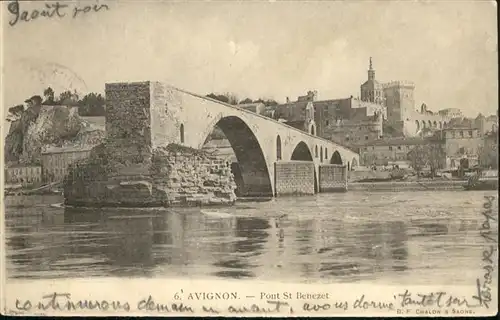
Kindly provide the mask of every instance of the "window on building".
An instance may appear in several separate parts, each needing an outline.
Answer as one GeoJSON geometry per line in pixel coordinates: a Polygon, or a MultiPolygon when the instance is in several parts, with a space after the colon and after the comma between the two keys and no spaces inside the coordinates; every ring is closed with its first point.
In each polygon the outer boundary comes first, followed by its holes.
{"type": "Polygon", "coordinates": [[[393,151],[392,150],[392,146],[389,146],[389,150],[393,151]]]}
{"type": "Polygon", "coordinates": [[[348,141],[349,141],[349,137],[345,137],[345,140],[348,141]]]}
{"type": "Polygon", "coordinates": [[[365,135],[365,140],[368,140],[369,138],[369,136],[367,135],[365,135]]]}
{"type": "Polygon", "coordinates": [[[398,146],[397,149],[400,150],[401,150],[401,146],[398,146]]]}
{"type": "Polygon", "coordinates": [[[460,135],[463,139],[464,136],[464,132],[462,131],[460,131],[460,135]]]}
{"type": "Polygon", "coordinates": [[[325,123],[326,126],[330,125],[329,124],[329,120],[326,120],[325,123]]]}
{"type": "Polygon", "coordinates": [[[473,132],[471,129],[469,132],[469,137],[472,137],[473,136],[473,132]]]}

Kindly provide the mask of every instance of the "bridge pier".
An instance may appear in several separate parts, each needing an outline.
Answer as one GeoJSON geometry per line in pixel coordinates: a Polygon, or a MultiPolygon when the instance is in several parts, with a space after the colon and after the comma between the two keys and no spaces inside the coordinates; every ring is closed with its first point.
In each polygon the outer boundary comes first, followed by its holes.
{"type": "Polygon", "coordinates": [[[316,183],[317,185],[317,180],[315,176],[315,164],[311,161],[277,161],[275,165],[274,175],[275,179],[275,196],[292,195],[314,195],[317,190],[316,183]]]}
{"type": "Polygon", "coordinates": [[[319,164],[319,192],[347,192],[348,171],[346,165],[328,164],[319,164]]]}

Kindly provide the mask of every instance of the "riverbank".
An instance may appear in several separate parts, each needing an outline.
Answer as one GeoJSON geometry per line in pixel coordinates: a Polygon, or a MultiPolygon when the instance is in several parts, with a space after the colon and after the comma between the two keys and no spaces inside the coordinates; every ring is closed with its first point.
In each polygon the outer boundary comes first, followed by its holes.
{"type": "Polygon", "coordinates": [[[350,182],[348,185],[348,191],[392,191],[396,192],[401,191],[413,191],[436,190],[446,191],[455,190],[464,190],[463,186],[467,183],[463,180],[414,180],[412,181],[392,181],[370,182],[350,182]]]}

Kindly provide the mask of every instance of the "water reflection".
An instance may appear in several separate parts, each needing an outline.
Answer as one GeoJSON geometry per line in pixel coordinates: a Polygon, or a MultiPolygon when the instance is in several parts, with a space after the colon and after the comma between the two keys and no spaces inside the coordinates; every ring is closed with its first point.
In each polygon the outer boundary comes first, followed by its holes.
{"type": "Polygon", "coordinates": [[[19,208],[6,219],[9,276],[38,278],[96,276],[172,276],[275,279],[302,281],[358,281],[383,277],[391,278],[398,274],[407,275],[430,266],[449,272],[450,268],[442,254],[445,249],[448,257],[455,257],[467,265],[480,265],[468,257],[477,256],[477,252],[464,249],[477,234],[477,218],[440,217],[431,219],[421,216],[408,217],[386,212],[388,208],[378,204],[379,212],[369,211],[372,217],[354,216],[353,211],[343,212],[339,209],[354,207],[339,202],[337,214],[304,214],[304,208],[290,208],[289,214],[282,214],[282,208],[269,216],[256,214],[270,207],[251,207],[240,210],[236,208],[228,215],[205,214],[200,208],[178,209],[89,209],[37,207],[36,213],[26,208],[19,208]]]}

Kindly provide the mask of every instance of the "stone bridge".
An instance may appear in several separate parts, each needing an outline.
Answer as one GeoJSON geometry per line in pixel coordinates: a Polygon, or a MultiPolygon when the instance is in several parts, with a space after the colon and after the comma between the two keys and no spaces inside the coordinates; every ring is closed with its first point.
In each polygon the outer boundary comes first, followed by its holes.
{"type": "Polygon", "coordinates": [[[242,194],[246,196],[274,196],[277,192],[276,164],[292,162],[314,164],[314,182],[314,191],[320,191],[319,166],[331,164],[342,164],[349,168],[355,167],[359,162],[359,155],[351,150],[333,142],[305,132],[269,118],[238,107],[185,91],[159,82],[146,82],[120,83],[106,84],[107,114],[107,134],[126,144],[135,138],[125,134],[119,135],[120,127],[144,127],[140,143],[155,148],[174,143],[197,149],[201,149],[210,133],[217,125],[228,139],[236,155],[244,186],[242,194]],[[150,132],[143,132],[149,128],[150,132]]]}

